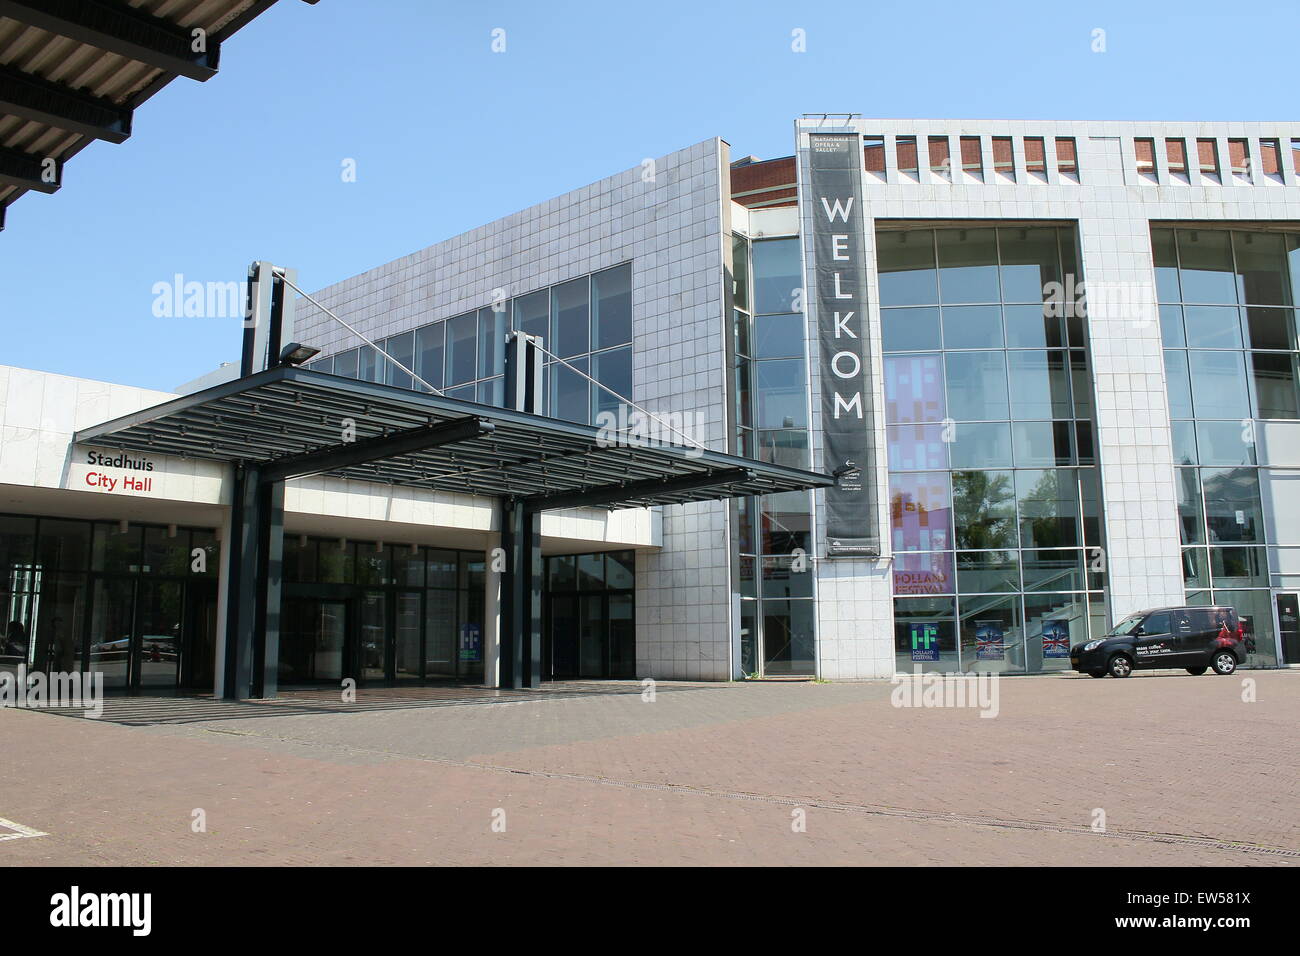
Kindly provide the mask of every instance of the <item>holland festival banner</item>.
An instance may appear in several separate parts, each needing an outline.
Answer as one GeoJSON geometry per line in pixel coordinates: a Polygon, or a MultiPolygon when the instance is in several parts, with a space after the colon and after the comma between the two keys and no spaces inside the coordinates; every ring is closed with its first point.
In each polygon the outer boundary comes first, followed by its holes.
{"type": "Polygon", "coordinates": [[[875,473],[870,437],[868,357],[866,349],[865,246],[860,170],[863,161],[860,137],[854,134],[810,134],[809,162],[812,203],[815,299],[817,303],[824,469],[837,478],[837,485],[825,490],[826,552],[827,557],[877,556],[881,550],[876,524],[876,503],[872,483],[875,473]]]}

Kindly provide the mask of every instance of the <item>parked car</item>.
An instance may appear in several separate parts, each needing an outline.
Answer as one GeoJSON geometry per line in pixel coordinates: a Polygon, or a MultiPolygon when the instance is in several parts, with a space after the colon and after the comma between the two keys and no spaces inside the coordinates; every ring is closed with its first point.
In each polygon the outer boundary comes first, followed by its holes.
{"type": "Polygon", "coordinates": [[[1106,676],[1127,677],[1136,669],[1181,667],[1196,677],[1211,668],[1219,675],[1232,674],[1245,659],[1247,652],[1245,631],[1236,610],[1226,606],[1196,606],[1151,609],[1128,616],[1102,638],[1072,646],[1070,653],[1071,665],[1075,670],[1097,678],[1106,676]]]}

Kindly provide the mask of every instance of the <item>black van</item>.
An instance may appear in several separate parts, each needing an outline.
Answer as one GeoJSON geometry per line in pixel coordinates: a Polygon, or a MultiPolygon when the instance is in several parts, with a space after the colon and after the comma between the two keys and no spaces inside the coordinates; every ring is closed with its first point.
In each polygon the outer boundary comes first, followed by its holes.
{"type": "Polygon", "coordinates": [[[1246,637],[1236,609],[1224,606],[1194,606],[1151,609],[1130,615],[1102,638],[1073,646],[1070,652],[1071,666],[1077,671],[1099,678],[1109,674],[1115,677],[1128,677],[1134,669],[1183,667],[1192,675],[1201,675],[1209,668],[1222,675],[1232,674],[1246,657],[1246,637]]]}

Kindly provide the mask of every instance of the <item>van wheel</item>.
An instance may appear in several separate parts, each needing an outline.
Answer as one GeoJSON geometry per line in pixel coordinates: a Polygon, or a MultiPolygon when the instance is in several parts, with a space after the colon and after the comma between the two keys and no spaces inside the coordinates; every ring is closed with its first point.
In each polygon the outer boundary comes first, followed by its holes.
{"type": "Polygon", "coordinates": [[[1223,675],[1230,675],[1237,669],[1237,661],[1235,655],[1228,651],[1220,651],[1213,659],[1211,664],[1216,674],[1223,675]]]}
{"type": "Polygon", "coordinates": [[[1089,676],[1093,678],[1104,678],[1108,672],[1104,669],[1095,669],[1088,672],[1089,676]]]}
{"type": "Polygon", "coordinates": [[[1130,676],[1133,669],[1133,664],[1131,660],[1123,654],[1118,654],[1109,660],[1108,670],[1111,676],[1118,678],[1125,678],[1130,676]]]}
{"type": "Polygon", "coordinates": [[[1186,671],[1193,676],[1201,676],[1207,671],[1207,667],[1203,665],[1202,666],[1190,667],[1186,668],[1186,671]]]}

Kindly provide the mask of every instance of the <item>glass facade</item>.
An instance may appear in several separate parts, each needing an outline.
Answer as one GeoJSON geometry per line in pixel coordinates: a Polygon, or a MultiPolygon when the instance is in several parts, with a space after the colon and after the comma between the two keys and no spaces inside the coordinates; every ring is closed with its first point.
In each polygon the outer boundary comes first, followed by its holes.
{"type": "Polygon", "coordinates": [[[106,688],[171,689],[179,686],[206,689],[213,687],[219,546],[212,530],[45,517],[0,515],[0,601],[4,605],[0,628],[0,669],[51,672],[102,671],[106,688]]]}
{"type": "MultiPolygon", "coordinates": [[[[802,257],[799,238],[752,240],[738,235],[733,237],[733,314],[736,444],[738,454],[799,468],[810,468],[808,368],[805,319],[802,302],[802,257]]],[[[815,620],[811,563],[811,496],[806,491],[740,499],[731,513],[736,532],[741,613],[741,666],[744,674],[811,675],[815,673],[815,620]]]]}
{"type": "MultiPolygon", "coordinates": [[[[544,401],[549,416],[590,424],[602,410],[616,410],[619,402],[607,389],[627,398],[632,398],[632,272],[630,262],[607,269],[379,340],[377,344],[418,376],[450,397],[502,407],[505,401],[504,377],[505,342],[508,332],[518,330],[540,336],[545,349],[566,361],[573,369],[548,358],[545,366],[544,401]],[[582,375],[592,377],[605,388],[599,388],[582,375]]],[[[423,386],[366,344],[313,361],[308,368],[338,375],[422,390],[423,386]]]]}
{"type": "Polygon", "coordinates": [[[1106,629],[1099,484],[1095,459],[1091,377],[1084,320],[1051,296],[1050,283],[1082,282],[1073,228],[1051,225],[931,229],[918,225],[877,231],[892,547],[897,670],[1036,672],[1069,669],[1068,646],[1106,629]]]}
{"type": "Polygon", "coordinates": [[[1152,238],[1173,437],[1185,587],[1189,604],[1234,604],[1246,627],[1249,665],[1277,665],[1272,585],[1294,591],[1300,588],[1300,530],[1293,516],[1300,471],[1273,466],[1300,460],[1300,414],[1300,343],[1297,339],[1297,284],[1300,279],[1300,233],[1201,228],[1153,227],[1152,238]]]}
{"type": "Polygon", "coordinates": [[[552,556],[545,559],[546,590],[544,598],[543,675],[544,680],[583,678],[606,679],[631,679],[636,677],[635,628],[635,554],[631,551],[552,556]]]}
{"type": "Polygon", "coordinates": [[[409,681],[434,679],[483,680],[484,669],[485,564],[483,551],[465,551],[291,535],[285,535],[283,574],[279,681],[285,685],[355,678],[362,682],[409,681]]]}

